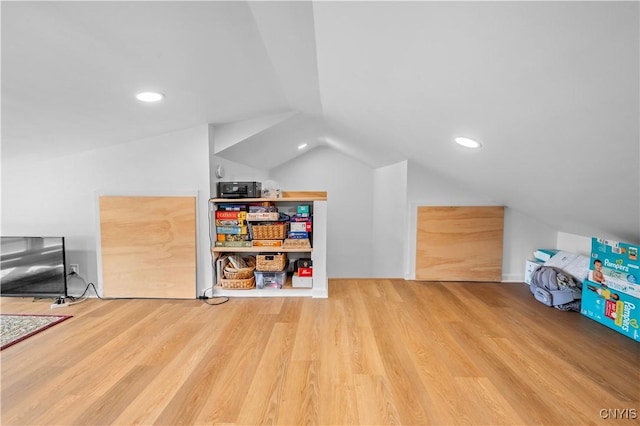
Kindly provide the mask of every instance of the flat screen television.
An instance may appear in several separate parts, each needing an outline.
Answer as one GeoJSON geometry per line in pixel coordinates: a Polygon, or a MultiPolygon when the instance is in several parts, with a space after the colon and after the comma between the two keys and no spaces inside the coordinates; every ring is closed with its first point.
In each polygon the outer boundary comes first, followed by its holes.
{"type": "Polygon", "coordinates": [[[0,296],[34,297],[39,298],[67,298],[67,281],[65,255],[65,242],[64,237],[24,237],[0,236],[0,296]]]}

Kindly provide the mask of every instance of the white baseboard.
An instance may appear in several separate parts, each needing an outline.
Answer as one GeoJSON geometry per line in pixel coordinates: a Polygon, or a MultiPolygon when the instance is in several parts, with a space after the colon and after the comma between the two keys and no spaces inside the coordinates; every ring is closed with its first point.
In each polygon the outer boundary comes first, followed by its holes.
{"type": "Polygon", "coordinates": [[[524,278],[522,274],[505,274],[503,275],[502,276],[502,282],[518,282],[523,283],[524,281],[523,280],[524,278]]]}

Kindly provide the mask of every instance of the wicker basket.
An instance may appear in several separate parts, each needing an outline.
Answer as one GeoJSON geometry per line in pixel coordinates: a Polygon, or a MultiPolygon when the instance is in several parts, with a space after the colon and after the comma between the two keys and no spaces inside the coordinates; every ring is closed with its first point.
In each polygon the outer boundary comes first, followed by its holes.
{"type": "Polygon", "coordinates": [[[310,249],[311,248],[311,244],[309,239],[285,239],[283,242],[282,247],[285,248],[306,249],[310,249]]]}
{"type": "Polygon", "coordinates": [[[220,286],[226,289],[250,289],[255,288],[255,275],[250,278],[244,279],[221,279],[220,286]]]}
{"type": "Polygon", "coordinates": [[[255,270],[261,272],[277,272],[282,271],[286,268],[287,262],[287,257],[286,253],[270,253],[266,254],[258,254],[256,258],[256,266],[255,270]]]}
{"type": "Polygon", "coordinates": [[[285,239],[287,230],[286,228],[287,222],[277,222],[279,223],[267,224],[260,224],[252,225],[252,232],[254,240],[281,240],[285,239]]]}
{"type": "Polygon", "coordinates": [[[225,279],[232,280],[245,280],[250,278],[254,276],[253,272],[255,271],[256,265],[256,259],[252,255],[244,259],[248,266],[244,268],[234,268],[230,262],[226,262],[223,268],[223,274],[225,279]]]}

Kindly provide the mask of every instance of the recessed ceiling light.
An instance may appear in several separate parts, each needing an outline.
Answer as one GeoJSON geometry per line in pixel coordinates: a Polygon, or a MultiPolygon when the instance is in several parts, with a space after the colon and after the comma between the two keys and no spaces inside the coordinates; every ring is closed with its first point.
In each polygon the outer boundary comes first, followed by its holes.
{"type": "Polygon", "coordinates": [[[141,92],[143,93],[138,93],[136,96],[137,99],[143,102],[156,102],[161,100],[165,97],[162,93],[156,92],[141,92]]]}
{"type": "Polygon", "coordinates": [[[306,148],[308,144],[306,143],[304,143],[302,144],[297,147],[299,151],[300,150],[301,150],[305,148],[305,146],[306,148]]]}
{"type": "Polygon", "coordinates": [[[462,137],[455,137],[455,142],[462,146],[469,148],[480,148],[482,145],[478,142],[474,140],[468,138],[462,137]]]}

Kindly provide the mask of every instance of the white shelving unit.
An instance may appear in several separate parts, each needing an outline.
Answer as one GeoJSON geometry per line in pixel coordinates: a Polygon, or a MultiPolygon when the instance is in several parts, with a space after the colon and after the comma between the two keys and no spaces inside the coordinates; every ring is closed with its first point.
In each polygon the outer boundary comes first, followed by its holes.
{"type": "MultiPolygon", "coordinates": [[[[282,289],[265,288],[261,289],[224,289],[216,282],[213,288],[213,296],[242,297],[303,297],[328,298],[328,281],[326,273],[326,244],[327,222],[327,192],[303,191],[301,192],[284,192],[282,198],[213,198],[209,200],[210,231],[212,235],[212,242],[216,241],[215,228],[215,212],[219,204],[265,202],[273,202],[285,213],[294,209],[300,204],[310,204],[313,218],[311,238],[311,248],[306,249],[296,248],[270,247],[210,247],[214,266],[216,259],[225,253],[245,253],[254,255],[258,253],[283,252],[300,257],[311,257],[313,264],[313,288],[292,288],[290,276],[282,289]]],[[[215,281],[216,274],[214,270],[213,276],[215,281]]]]}

